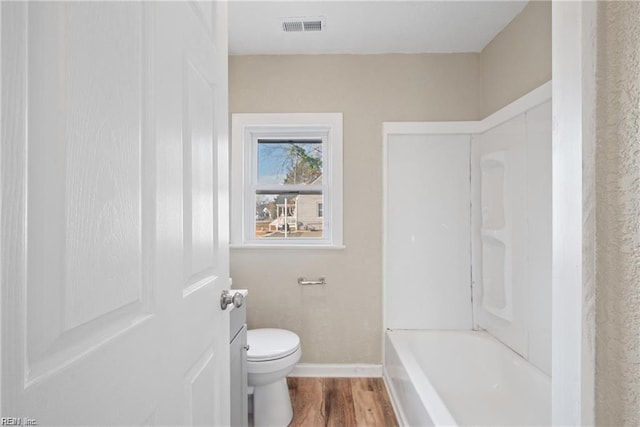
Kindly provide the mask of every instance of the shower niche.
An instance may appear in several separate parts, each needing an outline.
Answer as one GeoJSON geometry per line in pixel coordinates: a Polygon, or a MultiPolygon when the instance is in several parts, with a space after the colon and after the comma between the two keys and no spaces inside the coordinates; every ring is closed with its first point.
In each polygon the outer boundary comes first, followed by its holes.
{"type": "Polygon", "coordinates": [[[508,151],[500,150],[482,156],[480,160],[480,170],[481,180],[480,184],[481,224],[480,234],[481,238],[482,277],[483,291],[481,304],[483,308],[492,314],[508,321],[512,321],[512,289],[511,266],[512,253],[510,220],[505,199],[505,180],[508,161],[508,151]]]}
{"type": "Polygon", "coordinates": [[[546,101],[473,136],[471,161],[472,175],[472,262],[474,326],[487,331],[548,374],[550,374],[551,347],[551,190],[551,102],[546,101]]]}

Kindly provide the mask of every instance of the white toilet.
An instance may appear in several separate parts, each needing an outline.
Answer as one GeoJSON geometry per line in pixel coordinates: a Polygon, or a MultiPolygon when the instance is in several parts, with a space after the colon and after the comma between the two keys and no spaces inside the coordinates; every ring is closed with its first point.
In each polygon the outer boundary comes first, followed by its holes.
{"type": "Polygon", "coordinates": [[[247,331],[247,341],[249,348],[247,355],[247,363],[248,385],[253,388],[253,422],[255,427],[265,426],[278,427],[286,427],[292,419],[293,412],[286,381],[286,376],[291,372],[301,356],[300,340],[296,334],[290,331],[281,329],[264,328],[247,331]]]}

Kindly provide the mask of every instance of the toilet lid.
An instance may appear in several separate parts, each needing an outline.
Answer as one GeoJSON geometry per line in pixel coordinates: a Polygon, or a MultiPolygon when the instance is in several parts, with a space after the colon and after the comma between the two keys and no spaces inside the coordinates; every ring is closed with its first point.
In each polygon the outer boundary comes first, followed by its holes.
{"type": "Polygon", "coordinates": [[[299,337],[294,333],[288,330],[269,328],[256,329],[248,330],[247,335],[247,341],[249,348],[247,355],[248,360],[253,361],[263,361],[276,359],[284,357],[296,351],[300,345],[299,337]]]}

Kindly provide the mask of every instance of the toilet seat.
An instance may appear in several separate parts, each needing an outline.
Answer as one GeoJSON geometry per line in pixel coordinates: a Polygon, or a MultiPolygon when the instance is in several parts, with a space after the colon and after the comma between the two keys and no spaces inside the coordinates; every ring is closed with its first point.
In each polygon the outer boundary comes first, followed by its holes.
{"type": "Polygon", "coordinates": [[[296,352],[300,347],[300,341],[298,336],[294,333],[288,330],[269,328],[247,330],[247,342],[249,345],[249,349],[247,353],[247,360],[250,362],[266,362],[284,358],[296,352]]]}

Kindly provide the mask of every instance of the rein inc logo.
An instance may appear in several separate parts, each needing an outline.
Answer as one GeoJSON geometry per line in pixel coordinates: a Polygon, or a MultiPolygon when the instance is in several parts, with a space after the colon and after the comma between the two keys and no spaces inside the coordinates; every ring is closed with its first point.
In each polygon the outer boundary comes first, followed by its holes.
{"type": "Polygon", "coordinates": [[[31,418],[23,417],[0,417],[0,425],[5,426],[37,426],[38,424],[37,420],[31,418]]]}

